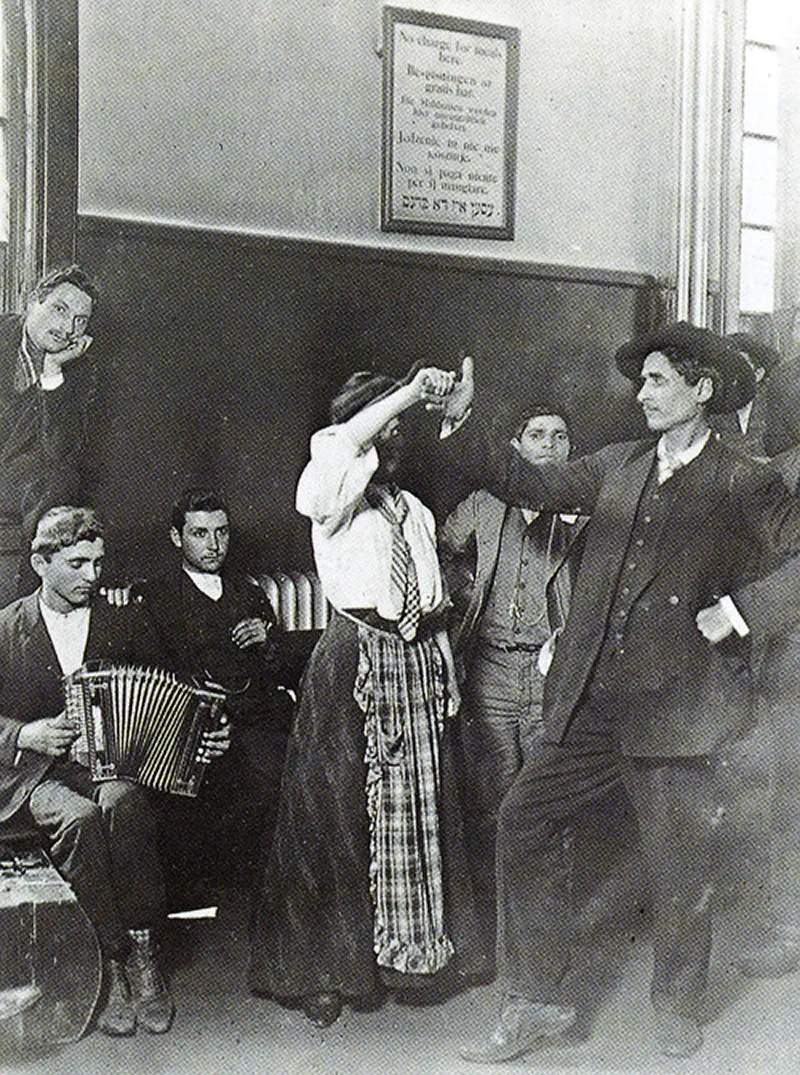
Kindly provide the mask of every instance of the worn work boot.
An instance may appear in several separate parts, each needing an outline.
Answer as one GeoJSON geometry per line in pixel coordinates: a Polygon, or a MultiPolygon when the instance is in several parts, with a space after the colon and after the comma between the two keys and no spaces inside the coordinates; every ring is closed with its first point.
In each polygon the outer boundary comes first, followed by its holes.
{"type": "Polygon", "coordinates": [[[138,1024],[151,1034],[160,1034],[169,1031],[175,1013],[174,1003],[157,965],[156,949],[151,930],[147,929],[129,929],[132,945],[126,963],[126,968],[138,1024]]]}
{"type": "Polygon", "coordinates": [[[555,1004],[545,1004],[531,1001],[519,996],[505,996],[498,1023],[487,1040],[476,1045],[459,1049],[462,1059],[479,1063],[492,1064],[513,1059],[532,1049],[546,1039],[558,1036],[575,1024],[577,1014],[574,1008],[555,1004]]]}
{"type": "Polygon", "coordinates": [[[136,1015],[133,1004],[125,967],[121,961],[116,959],[109,959],[104,962],[103,973],[107,996],[105,1006],[98,1016],[97,1026],[100,1031],[109,1036],[132,1036],[136,1029],[136,1015]]]}

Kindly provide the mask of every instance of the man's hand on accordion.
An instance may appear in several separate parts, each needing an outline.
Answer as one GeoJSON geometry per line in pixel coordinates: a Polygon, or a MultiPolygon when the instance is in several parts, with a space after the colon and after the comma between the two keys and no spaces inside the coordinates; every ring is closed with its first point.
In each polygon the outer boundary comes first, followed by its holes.
{"type": "Polygon", "coordinates": [[[230,747],[231,729],[227,719],[223,717],[224,722],[220,728],[203,733],[198,754],[198,761],[209,762],[223,755],[230,747]]]}
{"type": "Polygon", "coordinates": [[[55,758],[64,756],[78,736],[78,732],[62,712],[57,717],[37,720],[23,725],[18,735],[17,746],[19,750],[29,750],[55,758]]]}

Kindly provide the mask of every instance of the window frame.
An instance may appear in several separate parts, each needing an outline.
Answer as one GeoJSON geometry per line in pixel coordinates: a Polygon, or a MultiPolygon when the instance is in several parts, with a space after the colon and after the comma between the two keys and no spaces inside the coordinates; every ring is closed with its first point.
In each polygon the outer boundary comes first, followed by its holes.
{"type": "Polygon", "coordinates": [[[777,44],[747,37],[747,6],[759,0],[745,0],[745,26],[741,56],[742,74],[741,121],[740,130],[739,163],[740,175],[738,208],[739,258],[737,317],[750,318],[774,314],[776,306],[776,283],[778,239],[777,231],[778,217],[777,195],[778,187],[778,154],[780,150],[780,136],[779,119],[776,115],[776,133],[749,128],[745,124],[747,97],[747,86],[746,82],[748,49],[764,49],[774,58],[775,78],[779,78],[779,60],[777,44]],[[743,195],[744,183],[744,148],[749,139],[772,143],[776,148],[774,173],[770,179],[775,195],[776,203],[775,216],[771,224],[753,223],[745,219],[743,195]],[[769,309],[749,308],[742,303],[746,271],[743,254],[745,235],[758,232],[772,235],[772,291],[769,309]]]}
{"type": "Polygon", "coordinates": [[[78,0],[0,0],[0,14],[6,25],[9,59],[7,86],[8,115],[5,121],[9,196],[9,241],[0,265],[0,289],[3,310],[21,309],[29,291],[44,270],[57,263],[74,261],[77,235],[78,175],[78,0]]]}

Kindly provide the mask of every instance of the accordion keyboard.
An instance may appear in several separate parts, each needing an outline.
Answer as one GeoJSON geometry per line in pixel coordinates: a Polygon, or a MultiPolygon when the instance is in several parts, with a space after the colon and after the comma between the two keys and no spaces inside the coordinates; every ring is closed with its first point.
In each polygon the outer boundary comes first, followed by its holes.
{"type": "Polygon", "coordinates": [[[202,752],[203,733],[219,728],[224,719],[224,692],[188,685],[164,670],[124,665],[86,665],[65,678],[65,714],[79,733],[73,748],[73,757],[90,769],[93,780],[129,779],[158,791],[187,796],[197,796],[208,764],[202,752]]]}

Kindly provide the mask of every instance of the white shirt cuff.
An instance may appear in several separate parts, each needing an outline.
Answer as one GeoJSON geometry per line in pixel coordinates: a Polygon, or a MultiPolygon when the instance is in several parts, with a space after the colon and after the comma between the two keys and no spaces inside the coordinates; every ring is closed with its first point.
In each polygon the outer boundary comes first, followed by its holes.
{"type": "Polygon", "coordinates": [[[719,600],[719,605],[727,616],[733,628],[740,637],[746,637],[750,632],[749,627],[729,595],[723,595],[719,600]]]}
{"type": "Polygon", "coordinates": [[[60,371],[57,373],[48,375],[42,374],[39,379],[40,387],[45,391],[51,391],[60,387],[64,382],[64,374],[60,371]]]}

